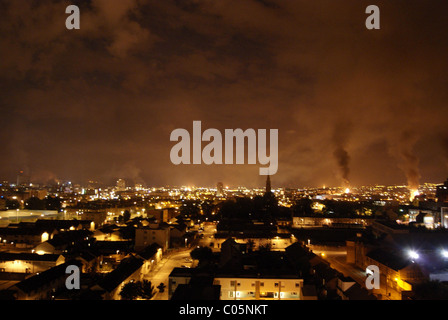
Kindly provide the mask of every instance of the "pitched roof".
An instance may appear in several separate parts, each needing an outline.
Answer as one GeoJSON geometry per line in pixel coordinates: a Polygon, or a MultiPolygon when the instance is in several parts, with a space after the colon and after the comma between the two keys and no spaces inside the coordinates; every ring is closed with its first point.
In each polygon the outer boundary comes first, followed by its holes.
{"type": "Polygon", "coordinates": [[[345,291],[344,294],[349,300],[377,300],[375,296],[370,293],[367,289],[363,288],[357,283],[355,283],[355,284],[345,291]]]}
{"type": "Polygon", "coordinates": [[[140,258],[134,256],[130,256],[130,257],[123,260],[121,262],[117,267],[117,268],[106,275],[105,278],[100,281],[99,284],[102,288],[109,292],[111,292],[116,288],[124,281],[135,272],[143,265],[143,260],[140,258]]]}
{"type": "Polygon", "coordinates": [[[70,243],[79,241],[92,234],[92,232],[87,230],[74,230],[72,231],[67,231],[60,233],[56,234],[53,238],[47,241],[50,244],[54,247],[62,247],[70,244],[70,243]]]}
{"type": "Polygon", "coordinates": [[[74,265],[81,266],[81,263],[78,261],[73,261],[73,260],[49,269],[41,273],[39,273],[20,282],[15,285],[18,288],[25,293],[29,293],[36,290],[61,277],[65,277],[66,273],[65,272],[68,265],[74,265]]]}
{"type": "Polygon", "coordinates": [[[146,260],[150,259],[152,257],[158,252],[158,250],[162,248],[161,246],[156,243],[154,243],[146,247],[140,252],[137,254],[141,257],[146,260]]]}
{"type": "Polygon", "coordinates": [[[396,271],[401,270],[413,262],[411,260],[401,255],[393,253],[393,252],[382,249],[375,249],[366,254],[366,256],[382,264],[396,271]]]}
{"type": "Polygon", "coordinates": [[[35,223],[35,228],[40,229],[68,229],[73,226],[74,227],[78,227],[80,224],[84,227],[89,227],[91,222],[90,220],[54,220],[42,219],[38,219],[35,223]]]}
{"type": "Polygon", "coordinates": [[[55,261],[61,256],[57,254],[45,254],[41,255],[34,253],[18,253],[4,252],[0,252],[0,261],[13,261],[17,260],[28,261],[55,261]]]}
{"type": "Polygon", "coordinates": [[[95,241],[94,245],[94,249],[103,254],[111,254],[116,253],[117,249],[118,250],[126,252],[132,251],[131,250],[133,246],[132,241],[95,241]]]}
{"type": "Polygon", "coordinates": [[[73,227],[77,227],[81,225],[85,228],[89,226],[91,221],[85,220],[53,220],[39,219],[34,222],[28,222],[12,223],[5,227],[0,229],[0,234],[7,235],[40,235],[44,232],[52,232],[55,230],[68,229],[73,226],[73,227]]]}
{"type": "Polygon", "coordinates": [[[11,235],[28,235],[41,236],[43,232],[40,230],[32,228],[24,227],[26,228],[16,227],[2,227],[4,228],[0,228],[0,235],[4,236],[11,235]]]}
{"type": "Polygon", "coordinates": [[[99,254],[93,250],[87,250],[85,249],[78,252],[75,258],[79,258],[83,259],[88,262],[95,260],[99,254]]]}

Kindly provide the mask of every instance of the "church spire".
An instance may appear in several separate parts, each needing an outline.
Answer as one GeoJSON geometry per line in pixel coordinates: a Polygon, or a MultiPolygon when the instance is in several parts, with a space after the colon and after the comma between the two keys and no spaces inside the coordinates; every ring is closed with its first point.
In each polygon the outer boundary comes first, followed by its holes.
{"type": "Polygon", "coordinates": [[[267,194],[271,192],[271,186],[270,175],[267,175],[266,186],[266,192],[265,190],[266,194],[267,194]]]}

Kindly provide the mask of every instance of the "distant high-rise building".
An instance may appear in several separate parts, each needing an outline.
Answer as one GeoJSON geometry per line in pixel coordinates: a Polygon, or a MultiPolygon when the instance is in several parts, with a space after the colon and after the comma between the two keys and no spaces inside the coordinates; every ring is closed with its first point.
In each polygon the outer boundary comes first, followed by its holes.
{"type": "Polygon", "coordinates": [[[116,191],[125,191],[126,189],[126,183],[124,179],[118,179],[116,183],[116,191]]]}
{"type": "Polygon", "coordinates": [[[222,182],[218,182],[217,185],[217,191],[216,196],[220,197],[224,195],[224,187],[222,182]]]}
{"type": "Polygon", "coordinates": [[[25,175],[23,170],[22,170],[18,172],[17,177],[17,186],[24,186],[29,184],[29,177],[26,175],[25,175]]]}

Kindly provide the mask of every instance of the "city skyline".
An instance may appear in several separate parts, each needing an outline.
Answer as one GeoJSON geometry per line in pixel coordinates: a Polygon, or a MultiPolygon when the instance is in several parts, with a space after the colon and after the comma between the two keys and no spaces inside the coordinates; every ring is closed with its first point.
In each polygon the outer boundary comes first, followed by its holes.
{"type": "MultiPolygon", "coordinates": [[[[42,188],[58,186],[70,186],[100,188],[107,188],[112,189],[117,188],[122,191],[135,189],[140,190],[146,189],[175,188],[180,189],[184,188],[195,189],[214,189],[218,190],[219,188],[232,189],[244,188],[249,189],[265,189],[266,179],[272,175],[256,177],[259,184],[246,185],[233,183],[228,180],[224,185],[222,181],[213,182],[209,184],[170,184],[160,185],[146,183],[146,181],[119,177],[114,180],[106,181],[91,179],[79,181],[54,177],[46,182],[33,180],[22,171],[20,171],[14,180],[0,179],[0,186],[15,188],[17,187],[26,188],[42,188]]],[[[286,186],[276,183],[273,189],[296,189],[301,190],[312,189],[316,190],[323,189],[337,189],[345,191],[365,188],[386,187],[397,187],[410,189],[406,183],[383,184],[377,183],[376,184],[354,185],[345,186],[344,184],[338,184],[330,185],[324,184],[319,186],[315,185],[286,186]]],[[[442,185],[444,178],[434,182],[427,182],[423,181],[419,184],[418,188],[434,187],[442,185]]]]}
{"type": "Polygon", "coordinates": [[[173,165],[170,160],[170,133],[177,128],[191,129],[193,121],[202,121],[203,128],[231,129],[278,129],[278,172],[272,177],[273,185],[285,187],[364,185],[418,185],[426,182],[441,183],[448,177],[447,86],[448,82],[446,58],[448,23],[443,14],[448,8],[444,1],[432,1],[430,5],[417,1],[377,2],[381,12],[381,30],[367,30],[365,26],[367,2],[297,1],[230,1],[218,3],[211,1],[73,1],[81,10],[81,30],[66,30],[65,25],[67,3],[62,1],[12,1],[2,0],[1,42],[0,85],[7,94],[1,97],[0,139],[4,142],[0,159],[0,179],[14,181],[21,169],[34,181],[44,183],[56,178],[81,183],[94,179],[112,185],[119,177],[152,186],[175,185],[215,186],[217,182],[252,187],[264,185],[265,177],[258,174],[259,165],[173,165]]]}

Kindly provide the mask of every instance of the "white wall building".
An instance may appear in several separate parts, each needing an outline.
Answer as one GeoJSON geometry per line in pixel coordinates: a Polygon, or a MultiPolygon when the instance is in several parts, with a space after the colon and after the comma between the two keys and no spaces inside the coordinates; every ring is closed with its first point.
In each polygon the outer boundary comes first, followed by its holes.
{"type": "Polygon", "coordinates": [[[221,286],[221,300],[292,300],[301,300],[302,298],[303,279],[293,278],[245,278],[222,276],[224,277],[216,276],[213,284],[221,286]]]}
{"type": "Polygon", "coordinates": [[[148,227],[138,228],[135,231],[135,250],[139,251],[145,248],[151,244],[156,243],[161,247],[164,252],[169,248],[170,244],[170,227],[168,226],[157,224],[150,224],[148,227]]]}

